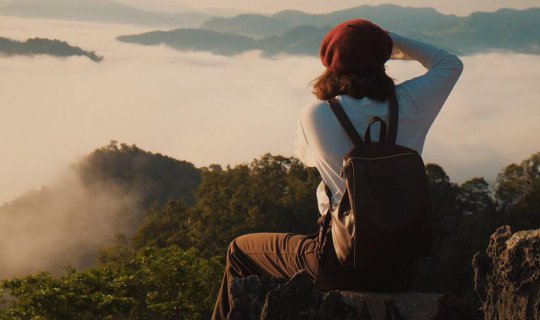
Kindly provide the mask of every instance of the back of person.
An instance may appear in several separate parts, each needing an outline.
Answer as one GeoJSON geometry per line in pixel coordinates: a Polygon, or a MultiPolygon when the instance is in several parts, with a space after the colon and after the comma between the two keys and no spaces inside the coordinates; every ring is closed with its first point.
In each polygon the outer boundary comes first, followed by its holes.
{"type": "MultiPolygon", "coordinates": [[[[428,70],[425,74],[398,84],[395,89],[399,107],[399,120],[396,144],[413,149],[422,155],[423,147],[427,133],[462,72],[463,64],[458,57],[431,45],[389,32],[393,42],[393,51],[391,59],[410,60],[417,60],[428,70]]],[[[338,204],[345,188],[345,182],[339,175],[345,154],[352,149],[353,143],[347,135],[327,102],[318,100],[302,108],[295,147],[296,156],[307,166],[316,167],[323,178],[317,192],[320,213],[325,214],[328,208],[328,200],[324,190],[324,180],[332,192],[332,201],[334,205],[338,204]]],[[[389,123],[389,101],[379,101],[366,97],[358,99],[343,94],[336,97],[341,104],[357,131],[362,137],[371,118],[377,116],[389,123]]],[[[379,126],[375,123],[373,131],[378,132],[379,126]]],[[[377,141],[379,135],[374,135],[372,140],[377,141]]]]}
{"type": "MultiPolygon", "coordinates": [[[[334,207],[340,202],[345,188],[345,182],[340,175],[344,156],[354,147],[326,100],[337,98],[359,134],[363,135],[371,117],[378,116],[385,121],[389,120],[388,98],[395,93],[399,104],[399,118],[396,143],[415,150],[421,154],[426,135],[462,71],[464,65],[456,56],[434,46],[385,31],[368,21],[359,18],[341,23],[326,36],[321,45],[321,60],[327,69],[314,83],[314,92],[318,99],[302,109],[298,128],[296,144],[296,156],[307,166],[316,167],[323,178],[316,192],[321,216],[328,214],[329,202],[324,183],[330,188],[334,207]],[[384,64],[389,58],[419,61],[428,71],[424,74],[395,86],[392,80],[385,73],[384,64]]],[[[317,235],[304,235],[293,233],[253,233],[234,238],[227,251],[225,272],[212,319],[226,319],[230,308],[229,292],[234,278],[252,275],[261,275],[284,279],[290,278],[301,270],[307,273],[322,290],[347,289],[378,291],[405,291],[410,289],[418,271],[418,258],[413,256],[388,259],[384,254],[376,255],[354,267],[341,264],[332,245],[324,245],[317,235]]],[[[373,132],[378,132],[378,125],[374,125],[373,132]]],[[[378,134],[373,134],[373,140],[377,141],[378,134]]]]}

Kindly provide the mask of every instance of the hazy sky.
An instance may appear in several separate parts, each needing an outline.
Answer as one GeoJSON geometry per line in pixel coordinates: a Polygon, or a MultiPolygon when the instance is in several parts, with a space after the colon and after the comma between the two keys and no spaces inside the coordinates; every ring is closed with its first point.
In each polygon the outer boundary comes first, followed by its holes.
{"type": "MultiPolygon", "coordinates": [[[[114,41],[115,35],[147,31],[136,27],[1,17],[0,22],[1,35],[17,39],[38,36],[62,39],[105,56],[105,60],[99,64],[77,57],[62,59],[47,56],[25,57],[0,57],[0,149],[3,155],[0,171],[0,204],[26,191],[52,182],[74,161],[98,147],[106,145],[113,139],[195,163],[198,167],[213,163],[232,164],[251,161],[266,152],[292,155],[299,109],[313,99],[307,83],[323,70],[317,58],[285,57],[272,60],[262,58],[255,51],[234,57],[225,57],[204,53],[183,53],[164,47],[145,47],[114,41]]],[[[492,179],[503,166],[523,159],[540,150],[538,133],[540,90],[540,56],[500,53],[492,53],[463,58],[465,71],[428,136],[424,151],[424,160],[441,164],[455,182],[477,176],[485,176],[492,179]]],[[[421,74],[424,70],[417,62],[389,62],[389,74],[400,81],[421,74]]]]}
{"type": "MultiPolygon", "coordinates": [[[[366,0],[362,1],[352,0],[339,0],[335,1],[321,0],[231,0],[224,1],[213,0],[115,0],[128,5],[150,10],[173,12],[174,11],[183,11],[209,9],[231,9],[235,11],[256,12],[262,12],[271,13],[287,9],[295,9],[314,13],[318,13],[349,8],[350,7],[362,5],[375,5],[387,3],[391,3],[404,6],[419,7],[432,7],[443,13],[453,14],[465,16],[475,11],[492,11],[502,8],[512,8],[521,9],[540,6],[540,0],[454,0],[450,1],[444,0],[366,0]]],[[[0,0],[0,5],[12,2],[25,1],[29,0],[0,0]]],[[[32,1],[82,1],[80,0],[30,0],[32,1]]],[[[84,0],[85,2],[96,1],[115,1],[113,0],[84,0]]]]}

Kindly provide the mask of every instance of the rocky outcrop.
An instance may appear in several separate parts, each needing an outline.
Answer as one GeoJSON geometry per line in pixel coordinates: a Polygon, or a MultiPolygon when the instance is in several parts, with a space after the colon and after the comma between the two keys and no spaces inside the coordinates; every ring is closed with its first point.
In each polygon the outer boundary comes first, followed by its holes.
{"type": "Polygon", "coordinates": [[[245,319],[259,319],[263,320],[286,319],[300,320],[304,319],[377,320],[470,320],[477,319],[471,309],[456,298],[435,294],[410,292],[406,293],[391,293],[387,294],[368,292],[340,291],[321,292],[305,273],[299,273],[289,281],[280,283],[276,281],[265,277],[253,276],[234,280],[230,291],[232,304],[228,319],[232,320],[245,319]]]}
{"type": "Polygon", "coordinates": [[[504,226],[499,228],[492,234],[489,245],[485,253],[477,253],[473,259],[473,267],[475,271],[475,289],[481,301],[485,320],[520,320],[524,319],[531,320],[540,319],[540,229],[529,231],[522,231],[512,234],[510,226],[504,226]]]}
{"type": "Polygon", "coordinates": [[[266,299],[268,292],[276,288],[281,282],[273,278],[258,276],[249,276],[245,278],[237,278],[233,280],[230,290],[231,302],[228,318],[230,320],[258,319],[266,299]]]}

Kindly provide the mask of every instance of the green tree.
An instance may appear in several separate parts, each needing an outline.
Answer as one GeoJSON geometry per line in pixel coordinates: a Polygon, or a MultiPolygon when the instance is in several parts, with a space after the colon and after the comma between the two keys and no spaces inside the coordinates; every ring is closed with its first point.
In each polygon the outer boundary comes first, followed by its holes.
{"type": "Polygon", "coordinates": [[[540,227],[540,197],[540,152],[532,155],[519,164],[512,164],[508,166],[497,176],[496,199],[499,206],[504,215],[502,223],[510,225],[515,231],[526,229],[536,228],[540,227]]]}
{"type": "Polygon", "coordinates": [[[189,211],[182,200],[171,200],[161,208],[156,204],[148,210],[142,223],[137,230],[133,238],[133,244],[136,248],[151,245],[163,248],[173,244],[185,249],[189,248],[193,246],[193,242],[190,237],[191,223],[190,211],[189,211]]]}
{"type": "MultiPolygon", "coordinates": [[[[209,318],[223,272],[223,259],[228,243],[235,237],[249,232],[268,231],[308,233],[316,231],[317,205],[314,192],[321,179],[316,169],[304,167],[297,159],[266,154],[250,163],[226,168],[216,165],[201,169],[201,182],[197,189],[194,206],[187,206],[182,197],[164,203],[156,202],[148,209],[142,222],[132,238],[119,234],[113,246],[101,250],[99,266],[85,271],[77,271],[69,268],[59,278],[43,272],[30,276],[0,281],[0,289],[6,301],[0,312],[0,319],[195,319],[209,318]]],[[[540,228],[540,153],[536,153],[518,165],[513,164],[502,170],[498,177],[494,193],[484,178],[474,178],[459,185],[452,183],[442,167],[431,163],[426,166],[433,205],[434,231],[433,255],[423,260],[423,267],[418,282],[418,290],[429,292],[451,292],[466,298],[471,302],[478,303],[473,287],[471,261],[474,252],[485,250],[491,233],[502,224],[510,224],[515,230],[540,228]]],[[[107,152],[133,152],[111,143],[107,152]]],[[[156,181],[156,190],[161,188],[159,177],[156,181]]]]}
{"type": "Polygon", "coordinates": [[[0,319],[114,319],[195,319],[208,318],[216,296],[223,267],[219,258],[204,259],[195,249],[184,250],[174,245],[165,248],[147,247],[140,248],[120,270],[104,266],[80,272],[68,268],[63,276],[55,277],[45,271],[35,275],[7,280],[0,282],[0,292],[4,295],[8,294],[14,300],[0,311],[0,319]]]}
{"type": "Polygon", "coordinates": [[[492,192],[488,183],[484,178],[476,177],[463,183],[460,187],[457,199],[460,205],[460,209],[463,215],[464,214],[493,213],[496,209],[495,203],[492,192]]]}
{"type": "Polygon", "coordinates": [[[283,232],[314,233],[317,229],[316,223],[318,216],[318,212],[315,192],[317,185],[321,180],[315,168],[306,169],[297,159],[267,154],[249,164],[242,164],[232,168],[228,167],[224,170],[203,170],[201,183],[196,192],[196,203],[190,216],[193,220],[191,238],[198,243],[197,247],[210,256],[223,254],[231,240],[240,235],[253,232],[283,232]]]}
{"type": "Polygon", "coordinates": [[[452,183],[443,168],[435,164],[426,164],[426,171],[430,189],[433,212],[433,236],[432,256],[422,259],[422,269],[420,274],[418,288],[423,291],[441,292],[455,283],[455,278],[452,274],[452,265],[448,260],[454,261],[453,258],[457,249],[453,246],[451,238],[454,234],[460,219],[461,214],[457,205],[457,199],[459,192],[459,188],[456,184],[452,183]]]}

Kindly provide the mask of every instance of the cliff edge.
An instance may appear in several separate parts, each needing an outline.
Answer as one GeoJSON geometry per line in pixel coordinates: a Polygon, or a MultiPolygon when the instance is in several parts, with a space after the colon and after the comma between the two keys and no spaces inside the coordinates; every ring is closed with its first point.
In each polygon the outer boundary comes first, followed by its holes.
{"type": "Polygon", "coordinates": [[[322,292],[317,288],[307,274],[300,272],[289,281],[283,282],[261,276],[251,276],[244,278],[234,279],[230,292],[232,304],[228,320],[252,319],[271,320],[277,319],[290,320],[314,319],[319,320],[329,319],[352,320],[404,320],[408,319],[421,320],[478,320],[476,313],[460,300],[451,296],[437,294],[412,292],[400,293],[384,293],[345,291],[336,291],[322,292]]]}
{"type": "Polygon", "coordinates": [[[477,253],[473,259],[473,266],[475,273],[475,289],[481,301],[485,320],[533,320],[540,319],[540,229],[517,232],[513,234],[509,226],[502,226],[492,234],[486,253],[477,253]]]}

